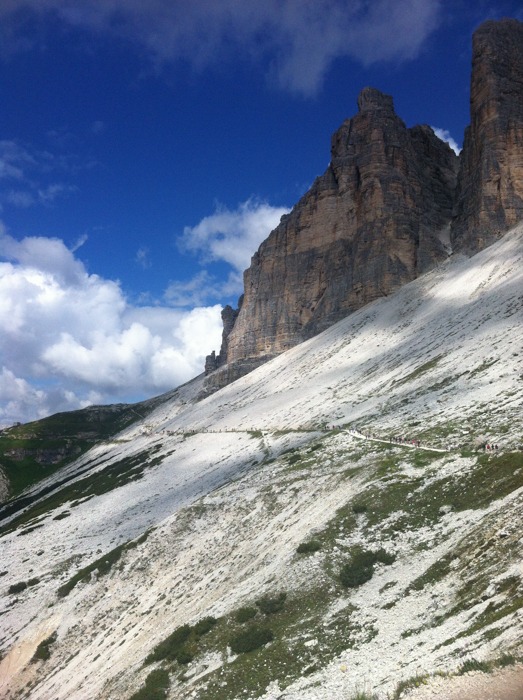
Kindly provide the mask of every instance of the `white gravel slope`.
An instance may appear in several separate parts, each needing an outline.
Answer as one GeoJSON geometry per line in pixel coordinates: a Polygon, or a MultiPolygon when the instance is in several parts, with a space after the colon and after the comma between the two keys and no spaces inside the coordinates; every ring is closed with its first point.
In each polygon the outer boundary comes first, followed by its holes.
{"type": "MultiPolygon", "coordinates": [[[[175,626],[208,614],[223,615],[277,582],[289,591],[324,576],[320,555],[310,558],[306,567],[295,558],[296,545],[327,524],[338,508],[364,489],[376,459],[372,445],[345,431],[329,436],[312,472],[290,472],[282,456],[287,449],[308,445],[336,426],[356,428],[383,438],[427,431],[433,447],[448,450],[427,471],[427,484],[446,475],[466,473],[472,464],[457,454],[459,445],[473,440],[498,442],[504,451],[522,445],[523,371],[523,230],[521,225],[474,258],[456,257],[392,295],[365,308],[211,396],[196,402],[204,379],[197,378],[111,442],[97,446],[66,470],[80,482],[86,468],[103,470],[125,459],[155,460],[138,479],[73,506],[68,502],[0,538],[0,582],[5,593],[0,598],[0,694],[43,700],[125,699],[146,676],[140,666],[145,654],[175,626]],[[156,527],[146,543],[124,555],[119,573],[78,585],[66,598],[56,598],[56,590],[80,569],[111,549],[142,534],[148,527],[156,527]],[[38,643],[57,630],[58,649],[45,664],[29,664],[38,643]],[[346,478],[344,457],[361,448],[366,450],[359,477],[346,478]],[[7,595],[8,586],[35,577],[40,581],[17,596],[7,595]],[[69,517],[53,519],[67,510],[69,517]]],[[[519,490],[484,509],[445,514],[434,528],[404,533],[393,541],[376,532],[373,545],[388,545],[399,556],[393,566],[380,568],[373,579],[349,598],[361,626],[378,629],[377,636],[347,651],[315,673],[291,683],[283,694],[275,684],[263,695],[264,700],[345,700],[357,688],[369,688],[385,697],[402,677],[456,666],[458,645],[437,646],[461,632],[471,611],[454,615],[446,624],[421,629],[436,607],[451,606],[453,592],[446,581],[407,597],[397,594],[452,547],[485,527],[517,541],[523,495],[519,490]]],[[[501,634],[485,644],[472,636],[467,643],[481,656],[516,644],[523,636],[519,611],[501,634]]],[[[173,683],[170,698],[198,697],[197,667],[187,685],[173,683]]],[[[412,464],[399,462],[401,478],[412,478],[412,464]]],[[[517,576],[523,575],[522,558],[513,564],[517,576]]],[[[217,655],[206,671],[225,662],[217,655]]],[[[358,542],[357,532],[341,549],[358,542]]]]}

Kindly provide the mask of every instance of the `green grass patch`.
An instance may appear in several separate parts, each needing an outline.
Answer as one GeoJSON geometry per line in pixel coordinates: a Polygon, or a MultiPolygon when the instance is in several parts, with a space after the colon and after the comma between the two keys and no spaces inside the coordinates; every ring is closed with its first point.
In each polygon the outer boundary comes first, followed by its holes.
{"type": "Polygon", "coordinates": [[[473,658],[471,658],[462,663],[457,671],[457,675],[463,675],[469,672],[478,672],[489,673],[492,669],[491,665],[487,662],[479,661],[473,658]]]}
{"type": "Polygon", "coordinates": [[[393,384],[394,388],[410,382],[418,378],[424,374],[435,368],[440,361],[445,355],[441,354],[420,365],[407,375],[393,384]]]}
{"type": "MultiPolygon", "coordinates": [[[[34,485],[74,460],[95,444],[112,436],[137,420],[136,408],[131,405],[121,405],[90,407],[72,412],[59,413],[41,420],[9,428],[0,433],[0,462],[9,482],[10,497],[18,495],[26,488],[34,485]]],[[[140,414],[145,415],[146,410],[153,410],[140,405],[140,414]]]]}
{"type": "MultiPolygon", "coordinates": [[[[282,690],[295,679],[326,665],[346,649],[366,641],[376,634],[376,630],[369,628],[363,629],[352,620],[353,607],[348,605],[331,618],[327,627],[323,624],[326,613],[339,592],[338,586],[324,584],[320,587],[302,590],[293,595],[288,594],[283,608],[264,619],[267,623],[252,626],[270,630],[275,635],[271,642],[245,653],[240,653],[234,660],[209,674],[205,680],[205,687],[198,687],[198,700],[229,700],[233,697],[254,697],[263,693],[270,682],[277,679],[282,690]],[[318,642],[313,646],[305,646],[305,642],[313,638],[318,642]]],[[[221,652],[224,658],[231,641],[245,632],[245,626],[236,621],[237,610],[228,616],[202,640],[202,652],[221,652]]]]}
{"type": "Polygon", "coordinates": [[[405,680],[400,681],[397,685],[392,698],[394,700],[399,700],[403,694],[421,686],[426,684],[429,678],[428,674],[420,674],[422,675],[417,675],[405,680]]]}

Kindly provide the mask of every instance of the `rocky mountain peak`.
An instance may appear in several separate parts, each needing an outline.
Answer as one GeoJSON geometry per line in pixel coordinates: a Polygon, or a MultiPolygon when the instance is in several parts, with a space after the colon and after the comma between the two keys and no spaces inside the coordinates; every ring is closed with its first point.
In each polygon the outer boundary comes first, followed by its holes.
{"type": "Polygon", "coordinates": [[[357,100],[358,108],[360,112],[367,111],[387,110],[393,112],[394,112],[393,98],[372,87],[366,87],[361,90],[357,100]]]}
{"type": "Polygon", "coordinates": [[[456,210],[452,228],[452,241],[456,249],[473,253],[492,243],[503,233],[523,219],[523,23],[512,18],[498,21],[486,21],[475,31],[473,38],[473,55],[470,98],[471,124],[466,130],[457,192],[456,210]]]}
{"type": "Polygon", "coordinates": [[[370,302],[389,294],[446,258],[452,249],[474,253],[497,239],[504,232],[523,218],[523,24],[515,19],[484,23],[474,34],[471,91],[471,119],[460,158],[425,125],[408,128],[394,110],[393,98],[372,87],[365,87],[358,96],[358,112],[339,127],[331,140],[331,161],[327,169],[261,245],[244,276],[245,293],[240,309],[227,311],[221,351],[206,358],[207,391],[214,391],[370,302]]]}

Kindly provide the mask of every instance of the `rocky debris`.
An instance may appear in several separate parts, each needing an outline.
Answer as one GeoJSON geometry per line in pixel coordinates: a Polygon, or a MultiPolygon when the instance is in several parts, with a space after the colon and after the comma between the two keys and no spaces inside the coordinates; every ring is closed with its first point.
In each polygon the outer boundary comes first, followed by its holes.
{"type": "MultiPolygon", "coordinates": [[[[471,259],[459,255],[390,296],[360,311],[198,404],[194,399],[203,384],[203,376],[170,394],[140,421],[89,452],[38,487],[59,489],[27,509],[16,530],[5,530],[0,538],[1,570],[0,696],[10,699],[30,695],[31,700],[121,700],[139,690],[152,667],[142,666],[146,655],[180,625],[229,614],[267,594],[287,593],[298,604],[282,622],[277,644],[266,646],[251,669],[271,669],[264,700],[275,700],[280,672],[273,660],[292,652],[291,683],[279,695],[287,700],[328,700],[353,697],[359,688],[389,698],[399,681],[439,671],[454,672],[467,657],[481,662],[521,651],[522,533],[523,491],[518,455],[507,455],[505,445],[521,445],[520,302],[523,274],[523,225],[471,259]],[[396,555],[393,565],[377,565],[372,578],[351,592],[338,588],[338,573],[353,545],[396,555]],[[412,429],[441,446],[466,440],[464,456],[461,447],[433,455],[396,444],[388,448],[335,427],[349,426],[376,435],[397,435],[412,429]],[[71,478],[87,478],[86,470],[111,490],[72,501],[71,478]],[[139,462],[145,466],[141,479],[112,480],[111,470],[139,462]],[[475,436],[503,434],[503,451],[484,452],[475,436]],[[40,642],[58,634],[49,659],[30,663],[40,642]],[[296,548],[324,532],[324,548],[301,557],[296,548]],[[77,580],[66,597],[57,597],[58,588],[77,580]],[[28,584],[19,594],[6,593],[16,584],[28,584]]],[[[173,667],[169,698],[246,699],[248,690],[231,675],[239,665],[226,650],[226,639],[216,640],[186,668],[173,667]],[[203,691],[211,679],[217,692],[203,691]]]]}
{"type": "Polygon", "coordinates": [[[523,217],[523,23],[512,18],[499,21],[487,21],[478,28],[473,37],[473,55],[470,102],[471,124],[466,131],[458,183],[456,215],[452,225],[452,241],[456,249],[474,253],[490,244],[509,228],[518,223],[523,217]]]}

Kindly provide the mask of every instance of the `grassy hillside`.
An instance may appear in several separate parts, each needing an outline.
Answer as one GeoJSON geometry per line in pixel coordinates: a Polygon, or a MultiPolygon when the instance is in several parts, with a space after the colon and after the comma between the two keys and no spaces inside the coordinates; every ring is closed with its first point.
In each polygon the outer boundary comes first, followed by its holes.
{"type": "Polygon", "coordinates": [[[16,426],[0,431],[0,467],[8,482],[9,498],[16,497],[25,489],[36,484],[77,458],[96,443],[107,439],[131,424],[145,417],[145,409],[143,405],[115,405],[85,408],[81,410],[56,414],[38,421],[16,426]]]}

